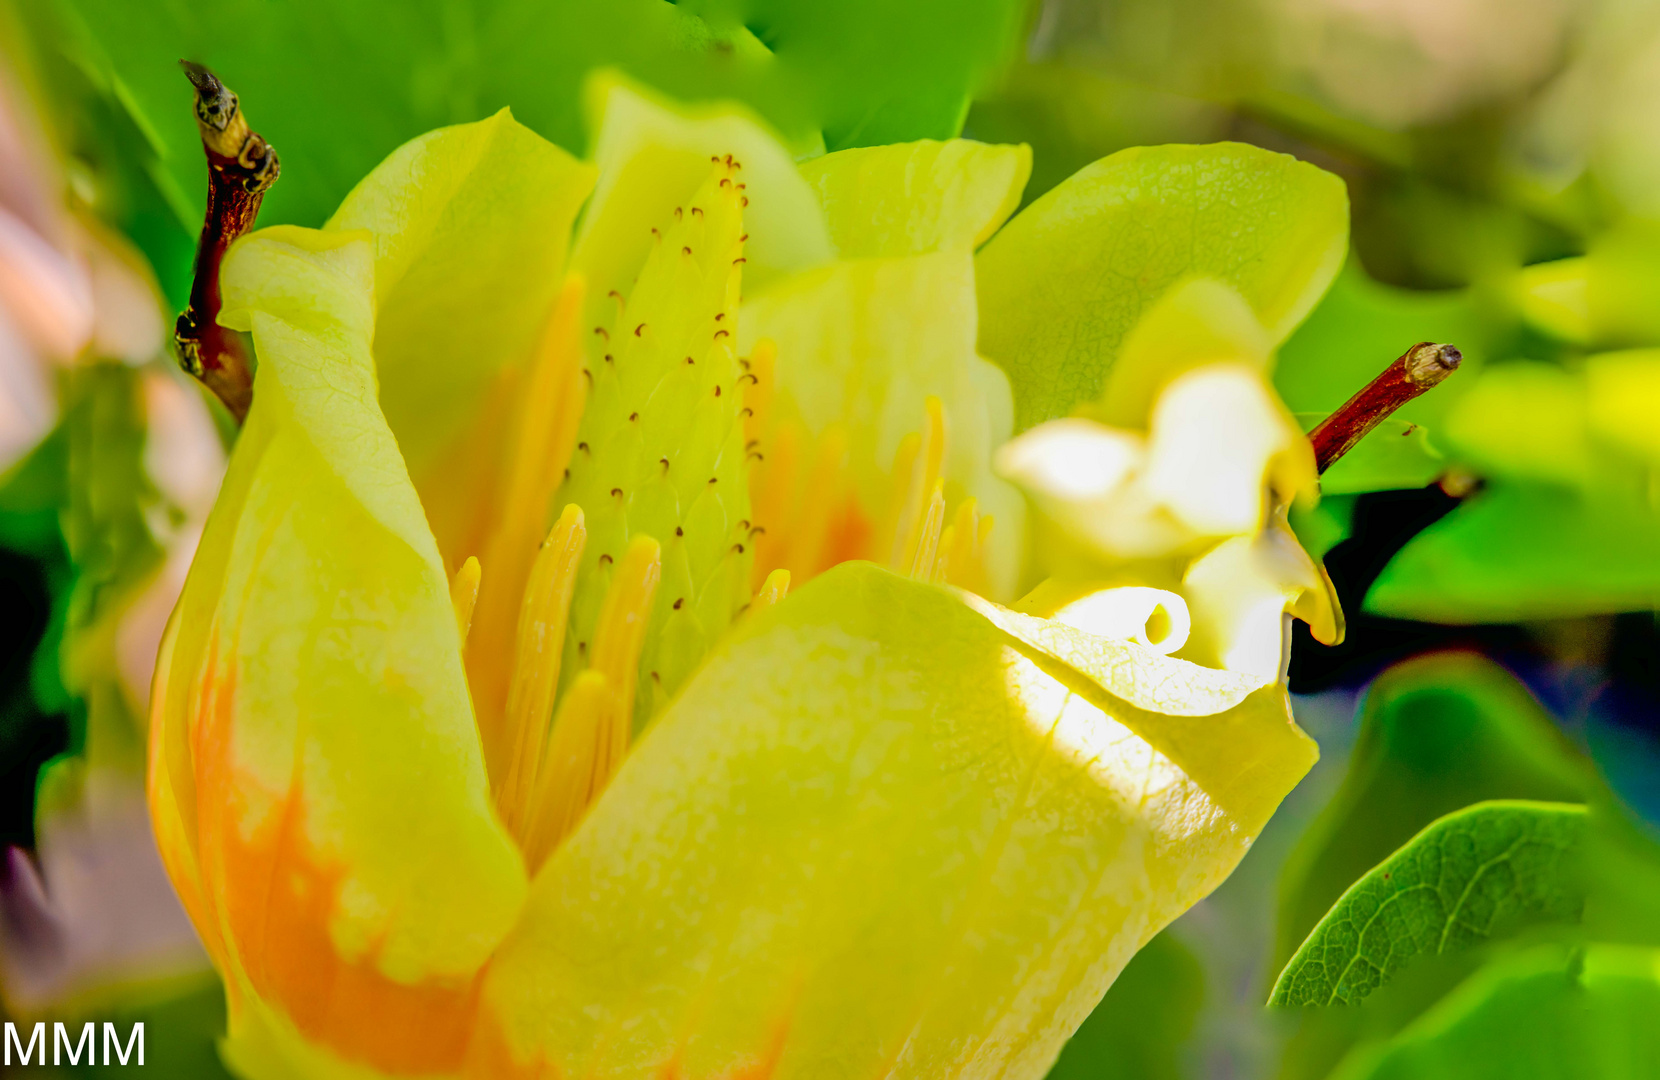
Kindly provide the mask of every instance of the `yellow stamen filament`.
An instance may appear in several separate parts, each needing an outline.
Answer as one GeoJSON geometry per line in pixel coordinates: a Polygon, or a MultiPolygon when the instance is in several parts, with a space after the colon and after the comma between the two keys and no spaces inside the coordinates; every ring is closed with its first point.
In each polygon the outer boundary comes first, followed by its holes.
{"type": "Polygon", "coordinates": [[[638,535],[618,562],[595,629],[591,667],[576,678],[566,692],[553,723],[550,748],[525,803],[522,843],[528,863],[535,869],[580,820],[589,805],[602,792],[627,753],[632,732],[634,698],[643,639],[661,575],[660,547],[651,537],[638,535]]]}
{"type": "Polygon", "coordinates": [[[893,544],[888,565],[899,572],[909,572],[915,563],[918,549],[922,542],[934,489],[942,474],[947,438],[942,404],[939,398],[932,396],[926,399],[926,414],[923,432],[914,444],[910,435],[902,442],[896,457],[893,475],[896,493],[903,493],[903,500],[894,519],[893,544]]]}
{"type": "Polygon", "coordinates": [[[591,669],[580,674],[567,690],[553,723],[551,740],[528,832],[521,846],[532,874],[573,829],[588,807],[608,783],[620,760],[612,761],[611,748],[615,741],[607,726],[613,713],[611,689],[603,673],[591,669]]]}
{"type": "Polygon", "coordinates": [[[514,675],[510,666],[521,607],[551,500],[569,462],[585,402],[580,325],[584,287],[581,277],[568,277],[555,301],[526,377],[521,409],[510,448],[510,468],[500,504],[502,516],[491,533],[484,559],[492,564],[492,578],[482,583],[475,617],[477,646],[468,653],[468,667],[480,731],[492,776],[500,776],[512,744],[504,709],[514,675]]]}
{"type": "Polygon", "coordinates": [[[980,517],[976,499],[967,498],[958,505],[952,524],[946,527],[940,537],[933,579],[982,594],[985,589],[985,547],[993,522],[991,516],[980,517]]]}
{"type": "Polygon", "coordinates": [[[450,596],[456,619],[459,636],[464,649],[469,635],[481,579],[481,567],[477,557],[469,556],[453,577],[450,584],[450,596]]]}
{"type": "Polygon", "coordinates": [[[573,504],[566,507],[534,558],[518,621],[513,676],[505,715],[511,748],[497,793],[497,804],[510,830],[522,837],[528,824],[528,798],[539,770],[561,664],[565,632],[579,561],[587,537],[582,509],[573,504]]]}
{"type": "Polygon", "coordinates": [[[945,502],[942,481],[936,480],[928,503],[911,566],[909,570],[910,576],[926,580],[933,580],[936,560],[945,514],[945,502]]]}
{"type": "Polygon", "coordinates": [[[762,587],[751,602],[750,609],[752,614],[781,602],[788,593],[791,577],[790,570],[780,568],[772,571],[767,577],[762,587]]]}

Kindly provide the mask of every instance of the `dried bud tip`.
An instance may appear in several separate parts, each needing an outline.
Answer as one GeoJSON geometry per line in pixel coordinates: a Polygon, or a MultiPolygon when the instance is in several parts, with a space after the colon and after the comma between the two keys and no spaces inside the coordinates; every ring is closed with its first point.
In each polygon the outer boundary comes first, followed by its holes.
{"type": "Polygon", "coordinates": [[[1421,343],[1409,351],[1406,360],[1407,376],[1413,383],[1427,387],[1435,385],[1458,368],[1462,360],[1462,354],[1458,348],[1449,344],[1421,343]]]}
{"type": "Polygon", "coordinates": [[[238,102],[236,95],[225,86],[212,71],[203,65],[182,59],[178,62],[197,93],[196,112],[199,120],[206,126],[218,131],[224,131],[236,115],[238,102]]]}

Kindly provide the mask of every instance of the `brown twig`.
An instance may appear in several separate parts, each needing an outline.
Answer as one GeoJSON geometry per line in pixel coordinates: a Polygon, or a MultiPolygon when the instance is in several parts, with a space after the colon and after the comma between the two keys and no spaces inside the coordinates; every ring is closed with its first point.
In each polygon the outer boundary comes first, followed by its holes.
{"type": "Polygon", "coordinates": [[[1440,383],[1458,367],[1462,359],[1460,351],[1452,345],[1424,342],[1413,346],[1315,428],[1310,437],[1315,453],[1318,470],[1323,473],[1383,420],[1401,406],[1440,383]]]}
{"type": "Polygon", "coordinates": [[[253,226],[265,192],[279,176],[280,166],[275,150],[248,126],[237,97],[207,67],[184,60],[179,62],[196,91],[195,112],[208,167],[209,183],[206,214],[196,253],[189,304],[175,324],[175,341],[182,367],[216,394],[240,424],[245,417],[252,399],[252,375],[243,339],[217,322],[222,302],[219,279],[220,265],[229,246],[253,226]]]}

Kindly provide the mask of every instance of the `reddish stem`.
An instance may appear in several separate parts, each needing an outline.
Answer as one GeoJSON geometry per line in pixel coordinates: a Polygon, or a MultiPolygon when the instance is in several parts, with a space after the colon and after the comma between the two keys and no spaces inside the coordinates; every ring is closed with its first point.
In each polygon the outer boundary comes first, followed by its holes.
{"type": "Polygon", "coordinates": [[[1423,342],[1413,346],[1315,428],[1310,437],[1315,452],[1318,471],[1323,473],[1383,420],[1401,406],[1440,383],[1458,367],[1462,359],[1460,351],[1452,345],[1423,342]]]}
{"type": "Polygon", "coordinates": [[[252,374],[247,348],[241,336],[217,323],[222,304],[219,276],[223,258],[232,243],[252,228],[266,191],[279,176],[280,166],[275,150],[247,124],[237,97],[207,68],[184,60],[180,62],[196,91],[196,118],[208,166],[209,184],[206,213],[196,253],[189,304],[176,323],[175,338],[181,365],[216,394],[240,424],[246,416],[252,397],[252,374]]]}

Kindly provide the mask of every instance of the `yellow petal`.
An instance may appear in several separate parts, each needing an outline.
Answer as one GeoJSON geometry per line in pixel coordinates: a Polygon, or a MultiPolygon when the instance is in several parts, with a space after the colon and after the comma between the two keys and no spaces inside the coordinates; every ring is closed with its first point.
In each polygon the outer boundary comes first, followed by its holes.
{"type": "Polygon", "coordinates": [[[224,266],[225,323],[251,332],[260,358],[254,404],[185,588],[157,681],[153,714],[158,816],[177,816],[158,830],[201,931],[228,982],[233,1043],[259,1025],[262,1009],[332,1054],[388,1070],[442,1068],[462,1053],[470,1023],[469,984],[518,915],[527,884],[518,852],[493,814],[461,664],[459,628],[444,567],[390,431],[378,407],[370,342],[373,329],[373,245],[368,234],[283,228],[256,233],[233,248],[224,266]]]}
{"type": "Polygon", "coordinates": [[[812,159],[801,166],[801,173],[819,196],[837,253],[844,258],[905,256],[945,250],[970,251],[988,239],[1016,208],[1031,170],[1031,152],[1028,146],[989,145],[961,138],[943,142],[931,140],[845,150],[812,159]]]}
{"type": "Polygon", "coordinates": [[[526,920],[492,965],[471,1076],[901,1076],[1039,1076],[1139,945],[1224,878],[1316,753],[1291,721],[1284,692],[1235,673],[1214,672],[858,564],[844,563],[731,634],[635,751],[602,797],[537,878],[526,920]]]}

